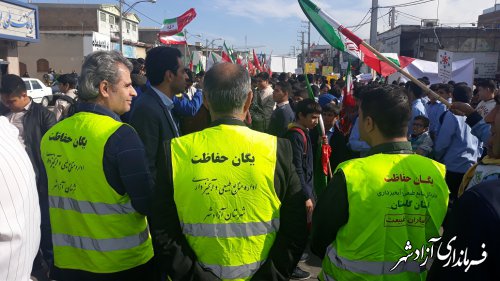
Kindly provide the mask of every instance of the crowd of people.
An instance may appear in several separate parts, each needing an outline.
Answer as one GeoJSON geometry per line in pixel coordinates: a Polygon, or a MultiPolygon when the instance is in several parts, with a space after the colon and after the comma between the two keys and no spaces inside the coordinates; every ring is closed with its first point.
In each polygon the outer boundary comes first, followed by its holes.
{"type": "Polygon", "coordinates": [[[162,46],[149,50],[145,59],[128,60],[115,51],[98,51],[86,56],[79,76],[72,72],[56,77],[61,95],[51,110],[30,100],[23,79],[14,74],[3,75],[0,85],[0,191],[0,280],[9,280],[185,280],[304,280],[312,276],[297,264],[308,259],[307,248],[323,260],[319,280],[497,280],[500,276],[499,236],[500,232],[500,99],[496,83],[490,80],[479,80],[473,86],[464,83],[430,84],[426,76],[419,79],[428,88],[422,88],[414,82],[388,84],[383,82],[355,83],[351,91],[343,79],[328,81],[324,76],[261,72],[253,77],[239,64],[218,63],[206,72],[195,73],[184,67],[179,49],[162,46]],[[452,103],[449,108],[441,100],[452,103]]]}

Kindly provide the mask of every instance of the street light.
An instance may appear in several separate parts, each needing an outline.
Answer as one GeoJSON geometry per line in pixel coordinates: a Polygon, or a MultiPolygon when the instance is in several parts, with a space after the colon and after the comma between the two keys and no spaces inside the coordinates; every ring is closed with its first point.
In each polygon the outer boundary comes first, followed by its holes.
{"type": "Polygon", "coordinates": [[[120,51],[123,55],[123,25],[124,21],[123,20],[125,16],[133,7],[139,3],[144,2],[156,3],[156,0],[142,0],[134,2],[131,6],[130,4],[129,7],[126,11],[122,12],[123,8],[123,4],[125,3],[125,0],[118,0],[119,2],[119,11],[120,15],[119,20],[119,35],[120,47],[120,51]]]}
{"type": "Polygon", "coordinates": [[[206,46],[205,44],[206,51],[206,55],[208,61],[209,50],[209,46],[213,46],[210,48],[213,49],[214,42],[218,40],[223,40],[223,38],[216,38],[212,40],[211,41],[209,45],[208,40],[207,38],[206,41],[206,46]]]}

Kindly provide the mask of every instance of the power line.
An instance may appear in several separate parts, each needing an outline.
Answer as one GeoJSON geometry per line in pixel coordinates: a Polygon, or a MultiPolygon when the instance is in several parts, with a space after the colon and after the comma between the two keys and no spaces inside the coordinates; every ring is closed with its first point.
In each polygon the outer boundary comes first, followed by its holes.
{"type": "MultiPolygon", "coordinates": [[[[148,16],[138,10],[134,7],[131,6],[133,5],[130,5],[124,1],[122,2],[127,6],[131,8],[131,10],[133,10],[137,12],[139,14],[159,25],[162,25],[163,23],[151,18],[151,17],[148,16]]],[[[117,1],[122,1],[120,0],[119,0],[117,1]]]]}
{"type": "Polygon", "coordinates": [[[423,4],[428,2],[432,2],[436,0],[415,0],[417,1],[413,1],[405,3],[388,6],[381,6],[377,8],[383,8],[400,7],[406,7],[423,4]]]}
{"type": "Polygon", "coordinates": [[[345,27],[350,29],[353,28],[354,28],[358,26],[365,20],[366,16],[370,13],[371,9],[371,7],[364,16],[357,25],[349,26],[345,27]]]}
{"type": "MultiPolygon", "coordinates": [[[[358,30],[363,26],[369,23],[370,23],[371,19],[369,17],[365,22],[359,25],[351,31],[354,32],[358,30]]],[[[377,20],[381,18],[382,18],[390,13],[390,10],[389,12],[385,14],[378,17],[377,20]]]]}

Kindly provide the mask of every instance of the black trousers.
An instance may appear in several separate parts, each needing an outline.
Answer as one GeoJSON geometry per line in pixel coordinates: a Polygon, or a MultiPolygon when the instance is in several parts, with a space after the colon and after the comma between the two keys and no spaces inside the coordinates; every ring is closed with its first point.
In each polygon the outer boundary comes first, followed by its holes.
{"type": "Polygon", "coordinates": [[[153,260],[147,261],[147,263],[121,272],[109,273],[104,274],[78,270],[68,269],[62,269],[55,267],[53,277],[54,278],[59,281],[139,281],[137,280],[146,281],[155,281],[155,276],[153,268],[153,260]]]}

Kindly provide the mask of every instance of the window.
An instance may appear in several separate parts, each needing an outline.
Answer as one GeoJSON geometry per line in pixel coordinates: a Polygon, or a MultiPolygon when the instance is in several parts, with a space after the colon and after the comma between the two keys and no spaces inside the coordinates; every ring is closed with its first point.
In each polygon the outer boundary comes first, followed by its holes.
{"type": "Polygon", "coordinates": [[[34,90],[41,89],[42,89],[42,86],[36,81],[32,80],[31,83],[33,87],[34,90]]]}
{"type": "Polygon", "coordinates": [[[130,30],[130,22],[126,22],[126,29],[129,30],[130,30]]]}
{"type": "Polygon", "coordinates": [[[115,24],[116,22],[115,21],[115,17],[113,15],[109,15],[109,23],[111,24],[115,24]]]}
{"type": "Polygon", "coordinates": [[[31,90],[31,86],[29,82],[30,81],[24,81],[25,85],[27,90],[31,90]]]}
{"type": "Polygon", "coordinates": [[[137,30],[137,25],[136,24],[132,24],[132,30],[135,31],[137,30]]]}
{"type": "Polygon", "coordinates": [[[47,59],[41,58],[42,59],[38,59],[36,63],[37,65],[37,72],[48,72],[49,70],[49,63],[47,59]]]}
{"type": "Polygon", "coordinates": [[[106,22],[106,18],[107,20],[106,15],[104,12],[100,12],[100,20],[104,22],[106,22]]]}

